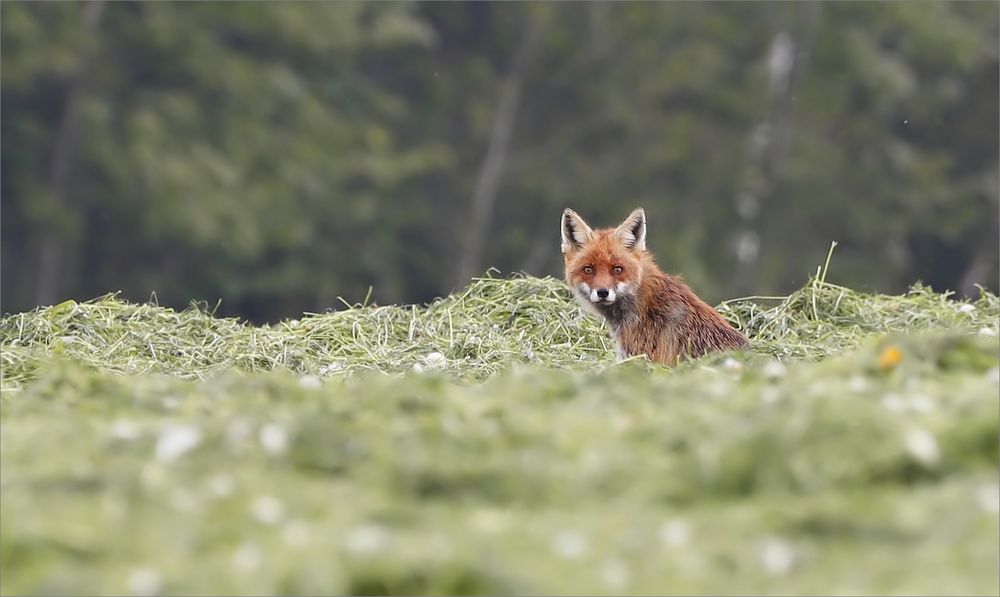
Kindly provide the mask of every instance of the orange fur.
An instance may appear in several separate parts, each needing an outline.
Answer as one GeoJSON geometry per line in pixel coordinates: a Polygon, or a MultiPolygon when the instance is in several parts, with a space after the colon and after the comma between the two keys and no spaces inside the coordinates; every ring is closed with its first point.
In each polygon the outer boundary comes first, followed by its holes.
{"type": "Polygon", "coordinates": [[[641,208],[634,211],[618,228],[593,230],[572,210],[564,210],[561,226],[566,280],[585,309],[608,321],[620,358],[644,354],[657,363],[673,365],[682,359],[699,357],[709,352],[747,347],[749,343],[746,337],[735,329],[710,306],[699,298],[680,278],[661,272],[645,247],[645,214],[641,208]]]}

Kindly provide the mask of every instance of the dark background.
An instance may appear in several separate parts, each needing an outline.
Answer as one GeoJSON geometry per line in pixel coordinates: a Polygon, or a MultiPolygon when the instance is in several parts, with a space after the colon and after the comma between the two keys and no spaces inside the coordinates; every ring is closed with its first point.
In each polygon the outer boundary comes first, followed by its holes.
{"type": "Polygon", "coordinates": [[[222,301],[220,313],[269,322],[360,300],[369,292],[378,303],[424,302],[463,286],[489,268],[562,276],[557,217],[569,205],[595,225],[615,225],[639,204],[647,210],[650,246],[664,269],[681,274],[711,303],[738,295],[784,293],[802,285],[837,240],[829,280],[866,291],[899,292],[917,280],[975,296],[975,283],[998,288],[998,21],[998,2],[476,3],[121,2],[31,3],[5,0],[0,6],[2,151],[2,311],[9,312],[121,290],[125,299],[183,307],[193,300],[222,301]]]}

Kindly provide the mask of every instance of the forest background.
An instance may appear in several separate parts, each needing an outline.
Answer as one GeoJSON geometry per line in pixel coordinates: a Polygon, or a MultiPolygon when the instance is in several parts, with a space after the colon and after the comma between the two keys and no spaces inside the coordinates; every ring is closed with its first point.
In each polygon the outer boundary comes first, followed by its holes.
{"type": "Polygon", "coordinates": [[[938,289],[977,297],[976,283],[998,291],[1000,3],[992,2],[890,2],[588,3],[395,2],[251,3],[91,2],[0,3],[0,98],[2,231],[0,297],[3,313],[121,290],[125,299],[181,307],[196,299],[220,305],[218,313],[266,323],[365,299],[386,303],[422,303],[464,286],[489,268],[561,276],[557,220],[562,208],[572,206],[594,225],[614,225],[639,204],[647,210],[650,246],[664,269],[681,274],[710,302],[747,294],[782,294],[801,286],[837,240],[832,278],[856,289],[895,293],[920,280],[938,289]]]}

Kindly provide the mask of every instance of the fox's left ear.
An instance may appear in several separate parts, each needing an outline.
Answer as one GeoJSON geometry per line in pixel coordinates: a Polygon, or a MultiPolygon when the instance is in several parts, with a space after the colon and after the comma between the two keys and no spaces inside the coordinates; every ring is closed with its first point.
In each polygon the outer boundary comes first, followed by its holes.
{"type": "Polygon", "coordinates": [[[646,223],[645,214],[643,208],[637,208],[619,225],[615,232],[627,248],[640,251],[646,250],[646,223]]]}
{"type": "Polygon", "coordinates": [[[566,208],[563,212],[561,220],[561,249],[564,254],[579,249],[593,237],[593,231],[583,219],[572,209],[566,208]]]}

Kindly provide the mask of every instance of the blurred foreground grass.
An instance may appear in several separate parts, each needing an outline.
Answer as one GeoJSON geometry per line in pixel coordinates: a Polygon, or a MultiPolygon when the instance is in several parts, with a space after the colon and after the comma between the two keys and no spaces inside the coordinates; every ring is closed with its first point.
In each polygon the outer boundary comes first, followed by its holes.
{"type": "Polygon", "coordinates": [[[45,594],[196,593],[583,593],[994,594],[998,593],[998,418],[1000,414],[1000,301],[988,292],[972,303],[956,302],[919,286],[903,297],[864,295],[816,279],[788,298],[731,300],[720,310],[753,338],[753,351],[705,358],[670,371],[637,360],[615,365],[605,330],[581,313],[556,279],[487,279],[428,307],[360,307],[260,328],[215,318],[196,307],[183,312],[105,299],[7,316],[0,323],[3,375],[0,487],[0,592],[45,594]]]}

